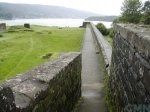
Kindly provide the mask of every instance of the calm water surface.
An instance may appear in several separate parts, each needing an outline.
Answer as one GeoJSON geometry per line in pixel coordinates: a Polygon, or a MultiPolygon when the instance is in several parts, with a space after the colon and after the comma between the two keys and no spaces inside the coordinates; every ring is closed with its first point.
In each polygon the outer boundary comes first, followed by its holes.
{"type": "MultiPolygon", "coordinates": [[[[34,25],[50,26],[54,26],[65,27],[77,27],[81,26],[84,20],[85,19],[18,19],[14,20],[1,20],[0,23],[5,23],[8,25],[6,26],[19,25],[23,25],[24,23],[28,23],[34,25]]],[[[95,21],[92,22],[95,24],[96,24],[100,22],[101,22],[108,28],[110,28],[112,23],[112,22],[95,21]]]]}

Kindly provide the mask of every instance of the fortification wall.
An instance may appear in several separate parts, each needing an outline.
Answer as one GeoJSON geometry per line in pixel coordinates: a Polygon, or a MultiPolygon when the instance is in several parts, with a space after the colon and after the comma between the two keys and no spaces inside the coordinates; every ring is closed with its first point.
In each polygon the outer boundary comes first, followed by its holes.
{"type": "Polygon", "coordinates": [[[115,35],[113,39],[112,55],[111,57],[110,51],[111,53],[111,49],[105,40],[105,39],[93,24],[91,22],[92,29],[99,47],[103,55],[102,55],[104,59],[104,63],[106,67],[107,75],[105,78],[107,85],[107,89],[108,99],[110,104],[112,108],[110,109],[114,112],[132,112],[136,111],[145,112],[150,111],[150,32],[148,26],[143,26],[119,24],[115,24],[114,27],[115,31],[115,35]]]}
{"type": "Polygon", "coordinates": [[[60,56],[56,59],[36,67],[34,69],[30,70],[27,72],[17,76],[11,79],[7,80],[0,85],[0,112],[71,112],[81,95],[81,54],[79,53],[65,53],[60,56]]]}
{"type": "MultiPolygon", "coordinates": [[[[114,103],[114,108],[119,112],[126,110],[130,111],[127,108],[129,104],[132,108],[136,103],[138,107],[140,103],[141,105],[150,104],[150,33],[147,28],[143,26],[131,25],[127,25],[116,24],[114,27],[116,31],[114,39],[112,56],[111,73],[108,82],[109,86],[110,98],[113,105],[114,103]]],[[[130,110],[134,111],[133,108],[130,110]]],[[[146,112],[142,110],[141,112],[146,112]]],[[[138,109],[142,109],[142,107],[138,109]]]]}

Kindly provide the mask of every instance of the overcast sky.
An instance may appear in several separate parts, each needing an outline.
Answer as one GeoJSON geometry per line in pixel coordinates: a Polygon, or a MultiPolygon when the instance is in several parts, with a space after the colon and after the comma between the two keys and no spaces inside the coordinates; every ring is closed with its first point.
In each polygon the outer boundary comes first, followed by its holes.
{"type": "MultiPolygon", "coordinates": [[[[78,9],[81,10],[88,11],[100,14],[109,15],[120,15],[120,9],[122,5],[122,2],[125,0],[0,0],[0,2],[18,3],[37,4],[52,5],[62,6],[70,8],[78,9]]],[[[141,0],[143,3],[148,0],[141,0]]]]}

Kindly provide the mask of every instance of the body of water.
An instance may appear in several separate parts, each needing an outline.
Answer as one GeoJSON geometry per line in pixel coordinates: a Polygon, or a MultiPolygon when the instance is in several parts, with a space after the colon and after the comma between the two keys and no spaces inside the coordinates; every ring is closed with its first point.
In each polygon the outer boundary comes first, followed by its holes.
{"type": "MultiPolygon", "coordinates": [[[[0,23],[6,23],[7,26],[19,25],[23,25],[24,23],[28,23],[32,25],[37,25],[48,26],[52,26],[67,27],[77,27],[82,26],[82,24],[84,21],[84,19],[17,19],[15,20],[1,20],[0,23]]],[[[95,24],[96,24],[100,22],[101,22],[108,28],[110,28],[112,23],[112,22],[95,21],[91,21],[95,24]]]]}

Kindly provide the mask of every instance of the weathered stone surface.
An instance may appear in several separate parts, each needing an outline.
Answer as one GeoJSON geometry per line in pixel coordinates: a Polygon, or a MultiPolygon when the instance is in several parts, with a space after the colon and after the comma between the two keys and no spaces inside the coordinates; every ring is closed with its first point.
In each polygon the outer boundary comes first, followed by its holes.
{"type": "Polygon", "coordinates": [[[115,23],[114,27],[119,34],[125,39],[126,39],[131,46],[137,51],[138,51],[139,54],[149,62],[150,52],[150,30],[149,32],[148,28],[140,26],[134,25],[117,24],[116,24],[115,23]]]}
{"type": "Polygon", "coordinates": [[[56,59],[52,61],[46,63],[42,65],[38,66],[33,69],[28,71],[28,72],[21,74],[11,79],[7,80],[0,85],[0,111],[3,112],[14,112],[12,111],[19,112],[43,112],[50,111],[57,112],[55,111],[62,112],[70,112],[73,108],[78,99],[81,95],[81,54],[79,53],[75,53],[71,52],[73,53],[66,53],[62,54],[56,59]]]}
{"type": "Polygon", "coordinates": [[[13,101],[15,101],[13,93],[11,89],[12,88],[6,87],[0,87],[0,112],[10,112],[14,109],[12,108],[15,108],[15,102],[13,101]]]}
{"type": "Polygon", "coordinates": [[[149,98],[150,90],[150,57],[150,31],[148,31],[144,26],[144,28],[140,26],[134,25],[115,24],[114,27],[116,31],[115,35],[114,40],[111,63],[110,75],[108,76],[109,92],[113,92],[109,94],[109,97],[113,106],[115,107],[114,110],[116,112],[126,112],[124,107],[128,104],[146,104],[150,103],[150,96],[149,98]],[[118,102],[122,102],[119,105],[118,102]]]}
{"type": "Polygon", "coordinates": [[[13,95],[14,94],[15,103],[14,101],[16,110],[14,109],[12,109],[18,112],[23,111],[24,112],[28,112],[32,111],[33,102],[32,102],[31,98],[22,93],[18,93],[20,92],[16,93],[14,91],[13,95]]]}

